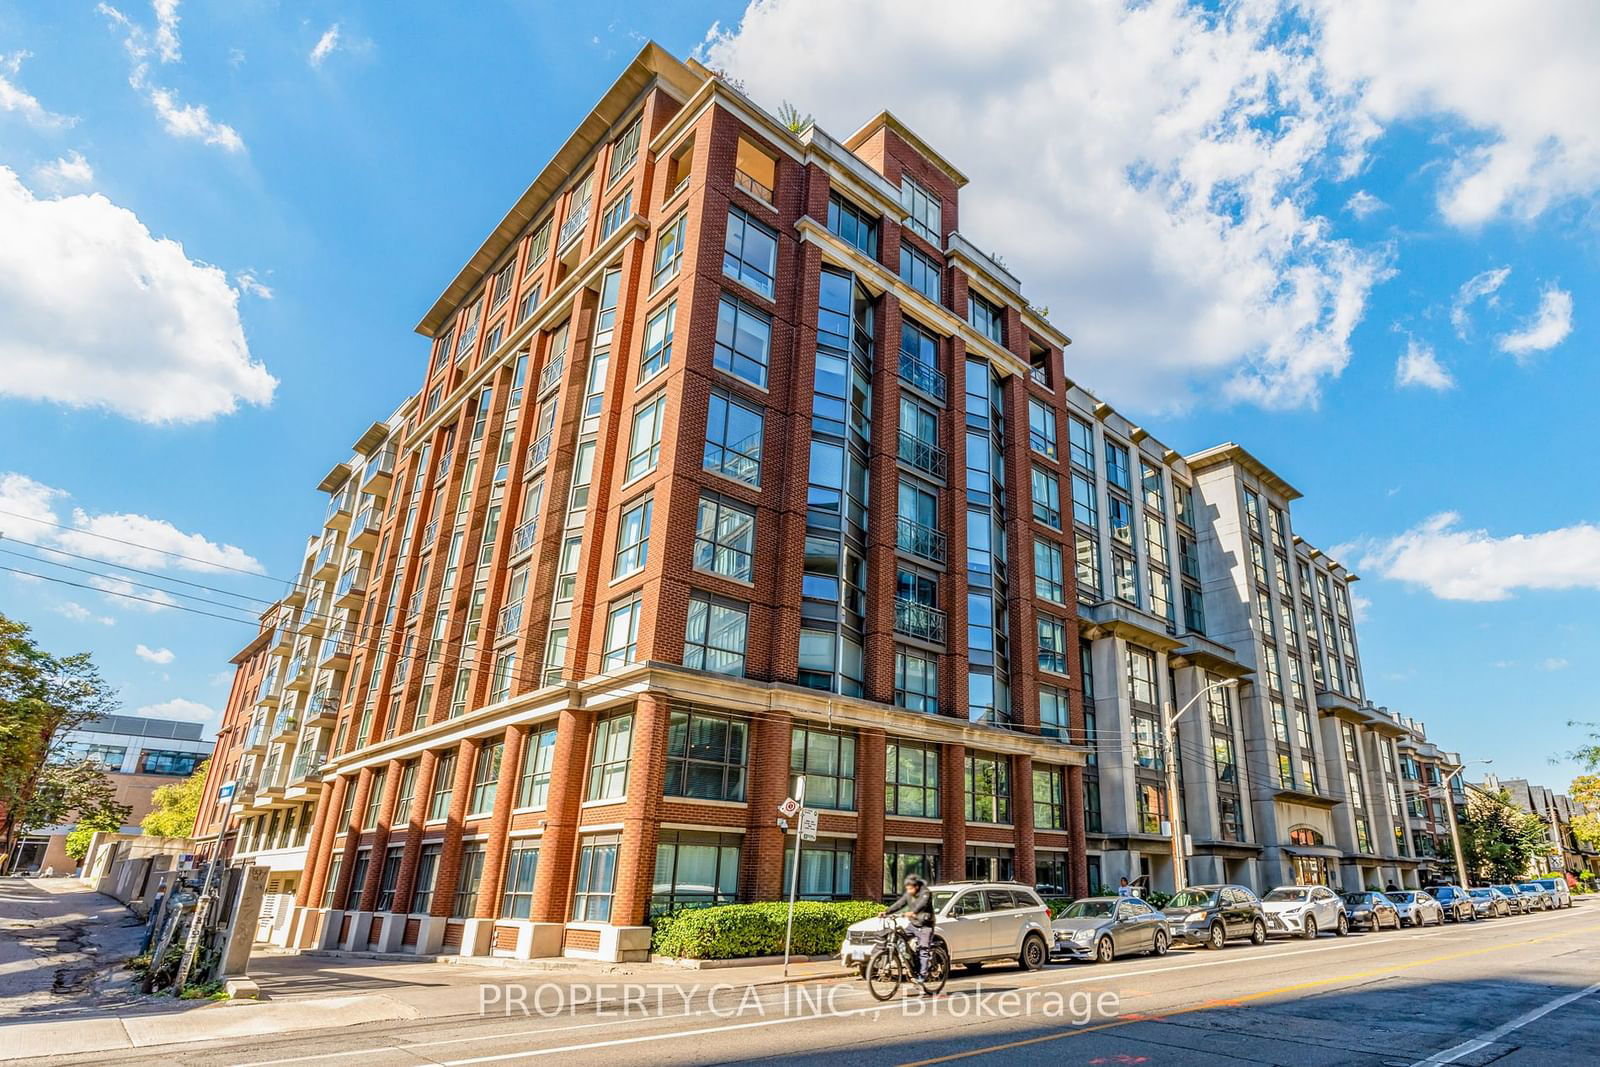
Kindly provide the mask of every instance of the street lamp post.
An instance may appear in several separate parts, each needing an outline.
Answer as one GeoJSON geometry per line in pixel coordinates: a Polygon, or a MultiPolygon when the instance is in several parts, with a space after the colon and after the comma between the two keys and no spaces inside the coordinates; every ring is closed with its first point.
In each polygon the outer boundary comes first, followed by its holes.
{"type": "Polygon", "coordinates": [[[1465,863],[1453,801],[1450,795],[1450,780],[1463,773],[1467,766],[1478,764],[1492,764],[1492,759],[1479,760],[1469,761],[1443,778],[1442,787],[1445,794],[1447,817],[1450,830],[1458,877],[1463,889],[1470,889],[1470,878],[1465,863]]]}
{"type": "MultiPolygon", "coordinates": [[[[1184,852],[1182,811],[1179,796],[1176,765],[1176,723],[1186,712],[1214,689],[1236,687],[1239,680],[1231,678],[1204,687],[1175,712],[1170,712],[1163,717],[1164,762],[1175,892],[1180,892],[1186,888],[1186,866],[1184,852]]],[[[1171,708],[1170,700],[1165,707],[1171,708]]]]}

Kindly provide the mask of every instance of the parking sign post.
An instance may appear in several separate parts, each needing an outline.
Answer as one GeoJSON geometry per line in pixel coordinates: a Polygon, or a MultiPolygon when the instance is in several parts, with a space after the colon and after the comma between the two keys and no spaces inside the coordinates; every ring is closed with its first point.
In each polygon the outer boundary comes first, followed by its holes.
{"type": "MultiPolygon", "coordinates": [[[[805,778],[801,775],[797,780],[795,797],[786,799],[779,807],[780,814],[792,818],[795,832],[794,854],[791,873],[791,887],[785,937],[783,976],[787,978],[792,942],[792,933],[795,901],[797,897],[803,822],[805,815],[812,814],[814,823],[814,813],[807,812],[803,806],[805,791],[805,778]]],[[[816,834],[813,828],[812,840],[816,834]]]]}

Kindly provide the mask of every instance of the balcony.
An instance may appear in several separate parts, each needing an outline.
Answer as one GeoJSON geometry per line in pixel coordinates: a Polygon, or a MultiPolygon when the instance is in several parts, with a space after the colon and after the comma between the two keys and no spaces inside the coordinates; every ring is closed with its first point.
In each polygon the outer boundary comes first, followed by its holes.
{"type": "Polygon", "coordinates": [[[897,547],[902,551],[933,563],[944,564],[947,557],[947,539],[945,533],[901,516],[897,521],[897,547]]]}
{"type": "Polygon", "coordinates": [[[387,492],[392,482],[397,452],[392,448],[387,448],[369,459],[363,475],[363,489],[368,492],[381,495],[387,492]]]}
{"type": "Polygon", "coordinates": [[[299,718],[290,711],[279,712],[272,726],[270,736],[270,740],[277,740],[292,736],[299,724],[299,718]]]}
{"type": "Polygon", "coordinates": [[[932,365],[902,351],[899,358],[899,375],[902,381],[940,403],[945,403],[947,392],[946,377],[932,365]]]}
{"type": "Polygon", "coordinates": [[[510,554],[513,560],[531,551],[535,545],[537,532],[538,521],[536,517],[527,521],[518,526],[513,533],[510,554]]]}
{"type": "Polygon", "coordinates": [[[335,494],[330,500],[325,514],[325,525],[333,529],[342,530],[347,528],[352,516],[355,500],[355,495],[352,489],[347,488],[335,494]]]}
{"type": "Polygon", "coordinates": [[[295,758],[291,773],[291,781],[300,782],[320,775],[321,770],[327,759],[326,753],[318,752],[302,752],[295,758]]]}
{"type": "Polygon", "coordinates": [[[353,637],[342,631],[329,632],[322,642],[318,660],[320,666],[338,669],[348,666],[353,647],[353,637]]]}
{"type": "Polygon", "coordinates": [[[234,804],[247,807],[255,798],[258,784],[254,778],[238,778],[233,782],[234,788],[230,801],[234,804]]]}
{"type": "Polygon", "coordinates": [[[771,205],[775,203],[773,189],[762,183],[751,175],[740,169],[734,168],[734,187],[741,189],[767,204],[771,205]]]}
{"type": "Polygon", "coordinates": [[[945,641],[946,616],[943,611],[907,598],[895,598],[895,632],[932,643],[941,644],[945,641]]]}
{"type": "Polygon", "coordinates": [[[901,461],[941,481],[945,480],[947,472],[947,454],[935,444],[924,440],[902,430],[899,434],[898,455],[901,461]]]}
{"type": "Polygon", "coordinates": [[[285,690],[304,691],[309,689],[313,673],[303,659],[298,656],[291,660],[286,672],[285,683],[285,690]]]}
{"type": "Polygon", "coordinates": [[[376,505],[369,505],[361,510],[355,517],[352,523],[349,535],[349,546],[362,551],[368,551],[374,547],[378,540],[381,514],[376,505]]]}
{"type": "Polygon", "coordinates": [[[263,677],[262,681],[257,691],[256,704],[264,704],[278,697],[278,688],[279,676],[276,669],[263,677]]]}
{"type": "Polygon", "coordinates": [[[332,577],[337,571],[340,561],[340,547],[337,537],[331,534],[325,536],[321,547],[314,561],[312,569],[312,578],[321,580],[332,577]]]}
{"type": "Polygon", "coordinates": [[[308,701],[305,712],[307,724],[312,726],[330,723],[336,719],[339,709],[338,698],[327,687],[316,691],[308,701]]]}
{"type": "Polygon", "coordinates": [[[532,471],[547,461],[551,452],[552,434],[548,432],[529,446],[528,455],[527,470],[532,471]]]}
{"type": "Polygon", "coordinates": [[[307,582],[303,579],[293,584],[283,598],[283,603],[291,607],[297,607],[304,603],[307,593],[307,582]]]}
{"type": "Polygon", "coordinates": [[[541,370],[538,387],[538,392],[541,394],[559,382],[562,376],[565,361],[564,357],[558,357],[545,365],[541,370]]]}
{"type": "Polygon", "coordinates": [[[364,567],[355,567],[347,570],[342,574],[336,587],[334,604],[336,608],[345,608],[357,605],[365,594],[369,579],[369,570],[364,567]]]}
{"type": "Polygon", "coordinates": [[[559,230],[556,242],[556,247],[558,255],[573,241],[582,234],[588,220],[592,201],[585,201],[572,209],[571,213],[559,230]]]}
{"type": "Polygon", "coordinates": [[[496,639],[499,640],[515,636],[519,631],[522,620],[523,608],[521,601],[507,605],[502,608],[499,617],[496,639]]]}
{"type": "Polygon", "coordinates": [[[246,735],[243,748],[245,752],[264,752],[268,743],[268,738],[264,721],[253,724],[246,735]]]}
{"type": "Polygon", "coordinates": [[[302,611],[299,624],[301,633],[314,636],[322,633],[326,628],[328,622],[322,598],[319,596],[308,603],[302,611]]]}
{"type": "Polygon", "coordinates": [[[271,651],[275,653],[286,653],[291,650],[297,635],[294,616],[292,612],[278,626],[270,647],[271,651]]]}

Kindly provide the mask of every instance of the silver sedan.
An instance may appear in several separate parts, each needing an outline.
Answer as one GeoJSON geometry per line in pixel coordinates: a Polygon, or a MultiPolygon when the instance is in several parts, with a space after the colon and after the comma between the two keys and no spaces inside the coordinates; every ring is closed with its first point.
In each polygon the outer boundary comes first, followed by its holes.
{"type": "Polygon", "coordinates": [[[1137,898],[1095,897],[1074,901],[1052,921],[1055,956],[1107,963],[1126,953],[1144,953],[1156,956],[1165,956],[1172,941],[1164,914],[1137,898]]]}

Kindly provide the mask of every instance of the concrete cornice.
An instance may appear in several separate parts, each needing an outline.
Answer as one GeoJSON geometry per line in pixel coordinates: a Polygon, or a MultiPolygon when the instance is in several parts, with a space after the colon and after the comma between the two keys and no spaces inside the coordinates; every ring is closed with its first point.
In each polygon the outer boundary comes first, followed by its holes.
{"type": "Polygon", "coordinates": [[[1118,636],[1158,651],[1170,653],[1184,648],[1185,642],[1167,631],[1165,622],[1130,606],[1111,601],[1102,601],[1095,604],[1079,607],[1080,628],[1083,635],[1091,639],[1109,636],[1118,636]]]}
{"type": "Polygon", "coordinates": [[[1244,447],[1233,442],[1227,442],[1190,455],[1186,458],[1191,469],[1197,473],[1203,470],[1232,463],[1251,473],[1265,486],[1287,502],[1300,498],[1302,494],[1244,447]]]}
{"type": "Polygon", "coordinates": [[[888,110],[884,110],[864,124],[843,143],[854,152],[880,128],[888,128],[942,171],[959,188],[969,183],[967,177],[888,110]]]}

